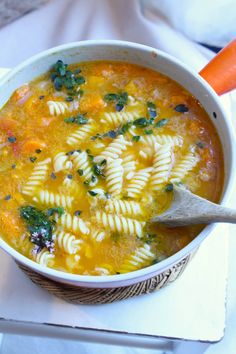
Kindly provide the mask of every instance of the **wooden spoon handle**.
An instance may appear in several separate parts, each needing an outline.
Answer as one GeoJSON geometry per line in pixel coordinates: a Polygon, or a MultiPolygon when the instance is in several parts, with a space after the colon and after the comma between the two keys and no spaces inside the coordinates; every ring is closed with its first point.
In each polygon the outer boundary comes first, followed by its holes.
{"type": "Polygon", "coordinates": [[[174,200],[171,207],[167,211],[162,214],[156,216],[149,221],[152,222],[156,222],[164,224],[170,227],[174,227],[195,224],[199,224],[203,223],[207,224],[219,222],[236,223],[236,210],[230,209],[217,204],[211,202],[187,191],[179,188],[174,188],[174,200]]]}
{"type": "Polygon", "coordinates": [[[236,88],[236,39],[235,39],[219,52],[199,73],[212,87],[216,92],[216,93],[220,95],[224,93],[228,92],[236,88]]]}

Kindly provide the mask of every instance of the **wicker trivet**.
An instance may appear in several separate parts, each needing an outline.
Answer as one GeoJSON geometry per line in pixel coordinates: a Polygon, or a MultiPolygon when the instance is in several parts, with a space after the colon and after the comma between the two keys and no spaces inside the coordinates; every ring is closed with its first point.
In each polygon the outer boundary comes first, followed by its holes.
{"type": "Polygon", "coordinates": [[[49,279],[31,270],[23,265],[18,264],[19,268],[35,283],[52,294],[70,303],[77,304],[103,304],[121,300],[140,295],[150,293],[161,288],[177,279],[181,275],[192,256],[188,256],[168,270],[152,278],[133,285],[123,287],[107,289],[99,289],[80,287],[72,286],[59,283],[49,279]]]}

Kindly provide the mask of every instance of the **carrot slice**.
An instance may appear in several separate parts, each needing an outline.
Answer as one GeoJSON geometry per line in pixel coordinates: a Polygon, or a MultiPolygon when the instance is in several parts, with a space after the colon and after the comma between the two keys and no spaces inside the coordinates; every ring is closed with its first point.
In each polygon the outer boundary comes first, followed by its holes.
{"type": "Polygon", "coordinates": [[[224,93],[228,92],[236,88],[236,39],[224,48],[201,70],[199,74],[209,83],[216,92],[216,93],[220,95],[224,93]]]}
{"type": "Polygon", "coordinates": [[[26,140],[23,145],[22,150],[22,151],[24,154],[33,153],[38,149],[42,149],[46,147],[46,146],[45,142],[41,141],[42,140],[31,138],[33,139],[26,140]]]}

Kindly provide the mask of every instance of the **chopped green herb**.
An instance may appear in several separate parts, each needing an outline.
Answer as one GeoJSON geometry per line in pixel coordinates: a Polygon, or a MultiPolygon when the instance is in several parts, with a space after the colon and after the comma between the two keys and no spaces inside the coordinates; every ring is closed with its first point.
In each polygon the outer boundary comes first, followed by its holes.
{"type": "Polygon", "coordinates": [[[119,97],[118,94],[114,93],[109,93],[104,96],[104,100],[107,102],[112,102],[117,101],[119,97]]]}
{"type": "Polygon", "coordinates": [[[52,172],[50,176],[51,179],[55,180],[57,178],[54,172],[52,172]]]}
{"type": "Polygon", "coordinates": [[[139,141],[141,137],[139,136],[133,136],[132,139],[132,141],[137,142],[139,141]]]}
{"type": "Polygon", "coordinates": [[[180,113],[184,113],[189,111],[188,107],[184,104],[180,104],[175,107],[175,111],[180,113]]]}
{"type": "Polygon", "coordinates": [[[45,247],[50,252],[54,252],[54,244],[53,233],[54,221],[50,220],[48,215],[42,211],[37,208],[30,205],[26,205],[19,208],[21,218],[25,221],[28,230],[30,234],[30,241],[37,246],[35,251],[38,252],[45,247]]]}
{"type": "Polygon", "coordinates": [[[64,122],[69,123],[75,123],[79,125],[83,125],[88,123],[88,117],[87,119],[84,115],[80,114],[79,114],[75,117],[69,117],[64,119],[64,122]]]}
{"type": "Polygon", "coordinates": [[[82,212],[83,211],[77,210],[74,212],[75,217],[76,216],[80,216],[82,212]]]}
{"type": "Polygon", "coordinates": [[[43,151],[41,149],[37,149],[34,151],[38,154],[39,154],[43,151]]]}
{"type": "Polygon", "coordinates": [[[139,118],[133,121],[133,125],[137,126],[138,127],[145,127],[149,125],[149,120],[146,118],[143,117],[139,118]]]}
{"type": "Polygon", "coordinates": [[[64,214],[65,212],[64,208],[62,207],[53,207],[55,208],[50,208],[46,210],[47,215],[50,216],[55,215],[53,214],[58,214],[60,216],[64,214]]]}
{"type": "Polygon", "coordinates": [[[156,105],[152,102],[147,102],[147,108],[149,117],[153,119],[157,116],[156,107],[156,105]]]}
{"type": "Polygon", "coordinates": [[[157,235],[155,234],[150,234],[149,233],[145,234],[145,235],[141,237],[137,237],[137,239],[145,243],[150,244],[151,244],[157,240],[157,235]]]}
{"type": "Polygon", "coordinates": [[[16,164],[12,164],[11,168],[14,169],[16,168],[16,164]]]}
{"type": "Polygon", "coordinates": [[[29,157],[29,159],[33,164],[37,159],[37,157],[29,157]]]}
{"type": "Polygon", "coordinates": [[[200,149],[204,149],[205,148],[205,144],[203,142],[199,141],[197,141],[196,144],[200,149]]]}
{"type": "Polygon", "coordinates": [[[8,142],[13,143],[17,142],[16,141],[16,137],[12,136],[8,137],[8,142]]]}
{"type": "Polygon", "coordinates": [[[82,169],[78,169],[77,171],[79,175],[79,176],[83,176],[84,171],[82,169]]]}
{"type": "Polygon", "coordinates": [[[167,184],[165,187],[165,191],[168,192],[172,192],[173,190],[173,184],[171,183],[167,184]]]}
{"type": "Polygon", "coordinates": [[[110,199],[111,198],[111,194],[110,194],[106,192],[104,194],[107,199],[110,199]]]}
{"type": "Polygon", "coordinates": [[[90,181],[88,180],[87,180],[83,182],[85,186],[86,185],[89,185],[90,181]]]}
{"type": "Polygon", "coordinates": [[[114,102],[115,104],[116,111],[121,111],[128,102],[128,93],[126,92],[121,92],[119,93],[109,93],[104,96],[104,101],[108,102],[106,103],[114,102]]]}
{"type": "Polygon", "coordinates": [[[58,60],[54,66],[52,67],[51,74],[51,79],[53,83],[55,89],[58,91],[62,90],[64,88],[71,92],[73,92],[73,95],[70,93],[69,95],[70,97],[74,95],[77,94],[77,90],[80,85],[86,82],[83,76],[79,75],[81,73],[77,71],[72,72],[72,71],[67,69],[68,65],[64,64],[62,60],[58,60]]]}
{"type": "Polygon", "coordinates": [[[67,96],[65,100],[68,102],[71,102],[75,99],[71,96],[67,96]]]}
{"type": "Polygon", "coordinates": [[[71,174],[67,174],[67,178],[69,179],[73,179],[73,175],[71,174]]]}
{"type": "Polygon", "coordinates": [[[144,129],[144,134],[149,135],[153,134],[153,130],[151,129],[148,130],[147,128],[145,131],[144,129]]]}
{"type": "Polygon", "coordinates": [[[40,100],[44,99],[45,96],[44,95],[40,95],[39,98],[40,100]]]}
{"type": "Polygon", "coordinates": [[[107,160],[105,159],[104,159],[100,162],[100,166],[105,166],[107,164],[107,160]]]}
{"type": "Polygon", "coordinates": [[[155,124],[155,127],[158,128],[162,127],[167,124],[169,120],[165,118],[163,119],[162,119],[155,124]]]}
{"type": "Polygon", "coordinates": [[[98,193],[91,190],[88,190],[88,193],[92,196],[96,196],[98,193]]]}
{"type": "Polygon", "coordinates": [[[9,195],[11,194],[7,195],[4,197],[4,201],[5,200],[7,201],[11,199],[11,195],[9,195]]]}

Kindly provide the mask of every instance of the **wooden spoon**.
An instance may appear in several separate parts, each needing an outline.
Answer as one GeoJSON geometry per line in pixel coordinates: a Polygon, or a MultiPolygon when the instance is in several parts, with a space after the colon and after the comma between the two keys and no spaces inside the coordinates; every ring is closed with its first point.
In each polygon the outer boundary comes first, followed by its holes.
{"type": "Polygon", "coordinates": [[[161,214],[152,218],[149,222],[156,222],[161,223],[169,227],[174,227],[195,224],[199,224],[204,223],[206,224],[218,222],[236,223],[236,210],[230,209],[211,202],[196,195],[192,193],[187,190],[174,186],[173,196],[173,200],[172,204],[168,210],[161,214]]]}

